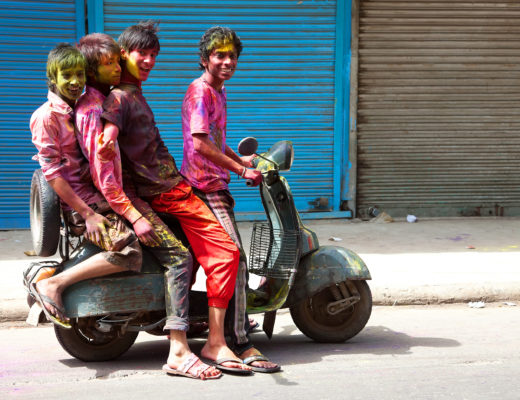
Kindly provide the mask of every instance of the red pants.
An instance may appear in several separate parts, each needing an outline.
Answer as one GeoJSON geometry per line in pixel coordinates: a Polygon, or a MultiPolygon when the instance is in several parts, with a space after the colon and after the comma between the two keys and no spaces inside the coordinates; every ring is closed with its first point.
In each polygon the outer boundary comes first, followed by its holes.
{"type": "Polygon", "coordinates": [[[149,203],[155,211],[171,214],[178,219],[198,261],[204,270],[207,277],[206,283],[209,306],[220,308],[227,308],[229,300],[233,296],[240,254],[238,249],[212,212],[193,192],[190,186],[182,181],[167,192],[148,198],[149,203]]]}

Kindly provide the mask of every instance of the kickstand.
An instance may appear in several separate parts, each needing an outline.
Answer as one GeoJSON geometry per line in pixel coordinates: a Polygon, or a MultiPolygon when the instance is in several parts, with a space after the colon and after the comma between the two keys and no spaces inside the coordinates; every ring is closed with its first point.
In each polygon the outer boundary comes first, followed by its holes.
{"type": "Polygon", "coordinates": [[[265,312],[264,315],[263,323],[262,328],[263,330],[266,334],[269,339],[271,339],[273,334],[274,326],[275,323],[277,310],[273,311],[265,312]]]}

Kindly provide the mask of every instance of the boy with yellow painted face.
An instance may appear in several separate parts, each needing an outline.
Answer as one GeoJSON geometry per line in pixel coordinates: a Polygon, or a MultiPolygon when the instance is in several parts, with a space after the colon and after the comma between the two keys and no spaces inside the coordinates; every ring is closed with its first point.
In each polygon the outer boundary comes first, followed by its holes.
{"type": "Polygon", "coordinates": [[[78,229],[77,233],[84,229],[86,238],[105,250],[58,274],[30,285],[30,292],[40,304],[47,317],[53,322],[65,328],[71,327],[63,309],[61,294],[66,287],[82,280],[129,270],[138,271],[142,263],[142,254],[137,238],[118,216],[112,211],[103,197],[94,187],[90,174],[88,162],[84,157],[77,142],[73,118],[73,109],[84,88],[85,82],[85,58],[77,49],[68,44],[60,44],[49,52],[47,65],[48,91],[48,100],[32,114],[30,124],[32,140],[39,152],[35,158],[39,161],[44,177],[59,196],[66,219],[78,229]]]}
{"type": "Polygon", "coordinates": [[[240,259],[234,293],[226,317],[226,327],[232,339],[232,348],[239,357],[256,372],[275,372],[280,370],[280,366],[271,362],[254,347],[248,335],[249,321],[246,311],[247,261],[234,215],[234,200],[228,189],[231,171],[246,179],[251,179],[256,187],[262,180],[261,172],[251,168],[251,157],[240,157],[226,144],[227,100],[224,82],[231,79],[235,71],[242,48],[241,40],[234,31],[226,27],[215,26],[205,32],[199,43],[200,67],[203,71],[202,76],[194,80],[187,89],[182,106],[182,121],[184,144],[184,156],[181,172],[185,178],[193,187],[196,194],[212,211],[240,250],[240,259]]]}
{"type": "MultiPolygon", "coordinates": [[[[121,52],[118,44],[109,35],[101,33],[92,33],[81,38],[77,46],[87,59],[87,82],[85,94],[79,99],[76,107],[75,118],[79,134],[79,141],[84,153],[89,160],[91,173],[95,184],[115,211],[133,225],[135,231],[142,243],[148,246],[150,251],[165,269],[165,292],[166,318],[164,330],[170,332],[170,364],[181,347],[177,337],[185,338],[188,321],[188,305],[186,301],[192,274],[193,261],[190,253],[174,235],[163,221],[157,216],[148,203],[137,197],[131,181],[123,178],[120,151],[116,136],[104,131],[104,124],[101,118],[103,111],[103,102],[110,93],[111,87],[119,85],[121,77],[120,56],[121,52]]],[[[220,372],[206,366],[191,355],[175,365],[179,370],[179,374],[202,379],[218,378],[220,372]]]]}

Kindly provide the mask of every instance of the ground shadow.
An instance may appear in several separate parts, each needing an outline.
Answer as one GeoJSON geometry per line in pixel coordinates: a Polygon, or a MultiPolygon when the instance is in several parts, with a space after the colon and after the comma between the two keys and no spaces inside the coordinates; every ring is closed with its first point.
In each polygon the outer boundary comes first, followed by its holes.
{"type": "MultiPolygon", "coordinates": [[[[253,333],[252,338],[254,343],[266,355],[283,366],[316,363],[322,361],[325,356],[342,354],[349,355],[373,354],[378,355],[405,355],[413,353],[413,347],[432,347],[437,348],[456,347],[462,345],[457,341],[452,339],[436,337],[414,337],[402,332],[394,331],[384,326],[368,326],[359,335],[344,343],[316,343],[302,334],[293,326],[285,326],[273,336],[271,341],[261,332],[253,333]]],[[[144,372],[162,374],[161,367],[167,358],[169,347],[169,341],[164,337],[155,337],[141,333],[145,340],[134,344],[129,351],[116,360],[105,362],[94,362],[86,363],[72,358],[59,361],[70,368],[87,368],[96,371],[96,378],[100,378],[144,372]]],[[[190,339],[190,347],[198,355],[205,342],[205,338],[199,339],[190,339]]],[[[279,385],[294,385],[280,374],[272,376],[279,385]]]]}

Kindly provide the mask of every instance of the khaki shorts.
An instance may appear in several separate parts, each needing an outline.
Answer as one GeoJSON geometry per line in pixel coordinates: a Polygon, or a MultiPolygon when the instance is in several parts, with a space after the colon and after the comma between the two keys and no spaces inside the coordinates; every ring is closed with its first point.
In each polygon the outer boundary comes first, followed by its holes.
{"type": "MultiPolygon", "coordinates": [[[[120,266],[136,272],[140,271],[142,264],[142,250],[137,237],[132,230],[119,215],[114,212],[106,201],[103,201],[98,203],[89,205],[93,211],[102,215],[109,220],[110,226],[107,230],[109,236],[112,242],[111,248],[104,248],[102,254],[106,261],[112,264],[120,266]]],[[[86,229],[85,222],[77,211],[64,211],[65,218],[73,235],[78,236],[83,235],[86,229]]]]}

